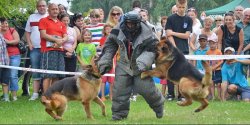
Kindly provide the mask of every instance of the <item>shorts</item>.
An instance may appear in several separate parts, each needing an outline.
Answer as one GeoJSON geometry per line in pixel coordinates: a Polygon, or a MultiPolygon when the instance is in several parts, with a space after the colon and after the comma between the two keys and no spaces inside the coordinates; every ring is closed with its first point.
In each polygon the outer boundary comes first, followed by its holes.
{"type": "Polygon", "coordinates": [[[250,92],[248,91],[243,91],[241,94],[241,96],[242,100],[249,99],[250,99],[250,92]]]}
{"type": "Polygon", "coordinates": [[[222,83],[222,79],[221,70],[217,70],[213,72],[212,75],[212,79],[214,83],[215,84],[222,83]]]}
{"type": "Polygon", "coordinates": [[[165,85],[167,85],[167,80],[165,79],[160,79],[160,84],[165,85]]]}
{"type": "MultiPolygon", "coordinates": [[[[64,71],[65,71],[65,70],[64,53],[60,51],[50,51],[42,53],[41,58],[41,69],[47,70],[64,71]]],[[[65,77],[65,75],[59,74],[54,74],[42,73],[41,76],[43,78],[61,78],[65,77]]]]}
{"type": "MultiPolygon", "coordinates": [[[[109,82],[110,84],[114,83],[114,78],[116,77],[108,76],[102,76],[102,82],[104,83],[109,82]]],[[[114,69],[113,68],[107,73],[111,74],[114,74],[114,69]]]]}
{"type": "Polygon", "coordinates": [[[9,73],[9,69],[5,68],[0,68],[0,84],[2,84],[3,83],[8,85],[9,83],[9,75],[10,77],[9,73]]]}

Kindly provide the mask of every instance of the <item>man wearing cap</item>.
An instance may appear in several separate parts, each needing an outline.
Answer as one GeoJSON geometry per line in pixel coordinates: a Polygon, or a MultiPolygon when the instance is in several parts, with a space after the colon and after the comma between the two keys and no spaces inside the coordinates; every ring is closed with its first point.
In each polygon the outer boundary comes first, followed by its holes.
{"type": "MultiPolygon", "coordinates": [[[[198,38],[200,46],[194,53],[194,55],[206,55],[207,50],[208,52],[209,47],[207,45],[207,35],[205,34],[200,34],[199,36],[199,40],[198,38]]],[[[198,70],[203,74],[204,74],[204,70],[202,65],[201,60],[197,60],[196,62],[195,60],[195,65],[198,70]]]]}
{"type": "Polygon", "coordinates": [[[112,120],[121,120],[128,117],[130,102],[129,98],[131,94],[132,90],[143,96],[146,101],[156,114],[157,118],[163,118],[164,98],[160,91],[156,87],[152,79],[152,78],[141,79],[140,74],[146,70],[151,69],[152,64],[156,54],[155,49],[157,41],[157,36],[153,33],[151,28],[147,25],[141,21],[140,15],[132,10],[124,15],[123,21],[113,28],[110,34],[105,43],[102,53],[98,62],[98,66],[101,74],[104,74],[109,71],[112,67],[112,61],[115,54],[119,51],[120,55],[116,62],[117,62],[115,74],[115,82],[113,91],[112,104],[112,120]]]}
{"type": "MultiPolygon", "coordinates": [[[[228,88],[230,94],[234,90],[232,86],[238,86],[236,87],[240,89],[244,89],[248,88],[248,82],[246,78],[246,76],[243,71],[243,65],[248,65],[250,64],[250,60],[231,59],[227,60],[226,60],[222,67],[222,83],[221,87],[222,91],[222,101],[224,101],[226,100],[225,96],[227,88],[228,88]]],[[[224,49],[224,54],[227,55],[234,55],[235,51],[234,48],[230,47],[228,47],[224,49]]],[[[243,100],[245,100],[246,97],[243,95],[241,95],[243,100]]]]}

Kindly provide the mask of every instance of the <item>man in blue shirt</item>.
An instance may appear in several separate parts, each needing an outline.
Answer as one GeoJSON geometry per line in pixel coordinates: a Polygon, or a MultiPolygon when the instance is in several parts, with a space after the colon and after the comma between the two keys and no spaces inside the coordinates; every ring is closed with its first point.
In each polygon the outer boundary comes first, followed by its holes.
{"type": "MultiPolygon", "coordinates": [[[[250,64],[250,60],[245,60],[233,59],[229,59],[231,60],[226,60],[222,67],[221,71],[222,73],[222,83],[221,87],[222,91],[222,101],[226,101],[225,96],[227,88],[228,88],[230,94],[232,92],[229,90],[234,90],[232,89],[231,89],[231,85],[234,86],[232,85],[238,86],[241,90],[241,88],[244,89],[248,88],[248,82],[245,75],[243,71],[243,65],[248,65],[250,64]]],[[[227,55],[232,55],[236,52],[235,51],[232,47],[227,47],[226,49],[225,47],[224,54],[227,55]]]]}

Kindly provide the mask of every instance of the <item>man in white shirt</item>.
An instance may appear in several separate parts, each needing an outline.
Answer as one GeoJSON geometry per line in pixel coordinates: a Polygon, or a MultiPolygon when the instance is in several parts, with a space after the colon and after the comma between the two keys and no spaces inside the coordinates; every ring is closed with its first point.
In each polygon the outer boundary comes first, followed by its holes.
{"type": "MultiPolygon", "coordinates": [[[[25,30],[25,34],[29,48],[30,52],[30,55],[31,67],[36,69],[40,69],[40,64],[41,54],[40,50],[41,46],[40,43],[41,41],[40,34],[38,26],[40,19],[45,17],[47,16],[46,12],[47,8],[47,5],[45,0],[38,0],[36,7],[38,11],[38,13],[35,13],[29,16],[28,20],[26,24],[25,30]]],[[[28,100],[36,100],[38,97],[38,93],[40,86],[40,82],[41,78],[40,73],[32,73],[33,79],[33,93],[30,99],[28,100]]]]}

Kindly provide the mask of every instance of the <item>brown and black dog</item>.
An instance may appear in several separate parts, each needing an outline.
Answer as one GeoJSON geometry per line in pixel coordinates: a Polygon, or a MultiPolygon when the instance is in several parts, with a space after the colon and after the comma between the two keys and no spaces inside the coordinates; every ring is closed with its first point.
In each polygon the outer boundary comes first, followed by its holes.
{"type": "Polygon", "coordinates": [[[102,85],[101,76],[96,65],[89,65],[85,73],[84,71],[81,76],[73,77],[66,78],[56,82],[50,87],[48,89],[42,96],[41,99],[42,104],[45,106],[45,111],[52,117],[57,120],[61,120],[63,114],[67,107],[67,102],[72,100],[76,100],[81,101],[85,109],[86,115],[87,113],[87,118],[93,119],[93,117],[90,110],[90,104],[92,100],[98,104],[99,104],[102,109],[102,116],[106,116],[105,106],[104,104],[98,96],[98,93],[100,89],[101,83],[102,85]]]}
{"type": "Polygon", "coordinates": [[[185,101],[177,102],[178,105],[183,106],[187,106],[192,104],[192,99],[201,103],[201,106],[197,109],[194,111],[197,112],[201,111],[204,109],[208,106],[208,102],[206,98],[209,93],[208,89],[212,82],[212,71],[210,66],[204,61],[202,61],[202,64],[205,70],[205,75],[202,75],[193,65],[188,62],[182,52],[175,47],[168,41],[165,39],[160,41],[157,45],[156,67],[155,69],[143,72],[141,75],[142,79],[149,76],[153,76],[161,78],[166,78],[172,81],[176,84],[179,84],[179,90],[181,94],[185,97],[185,101]]]}

